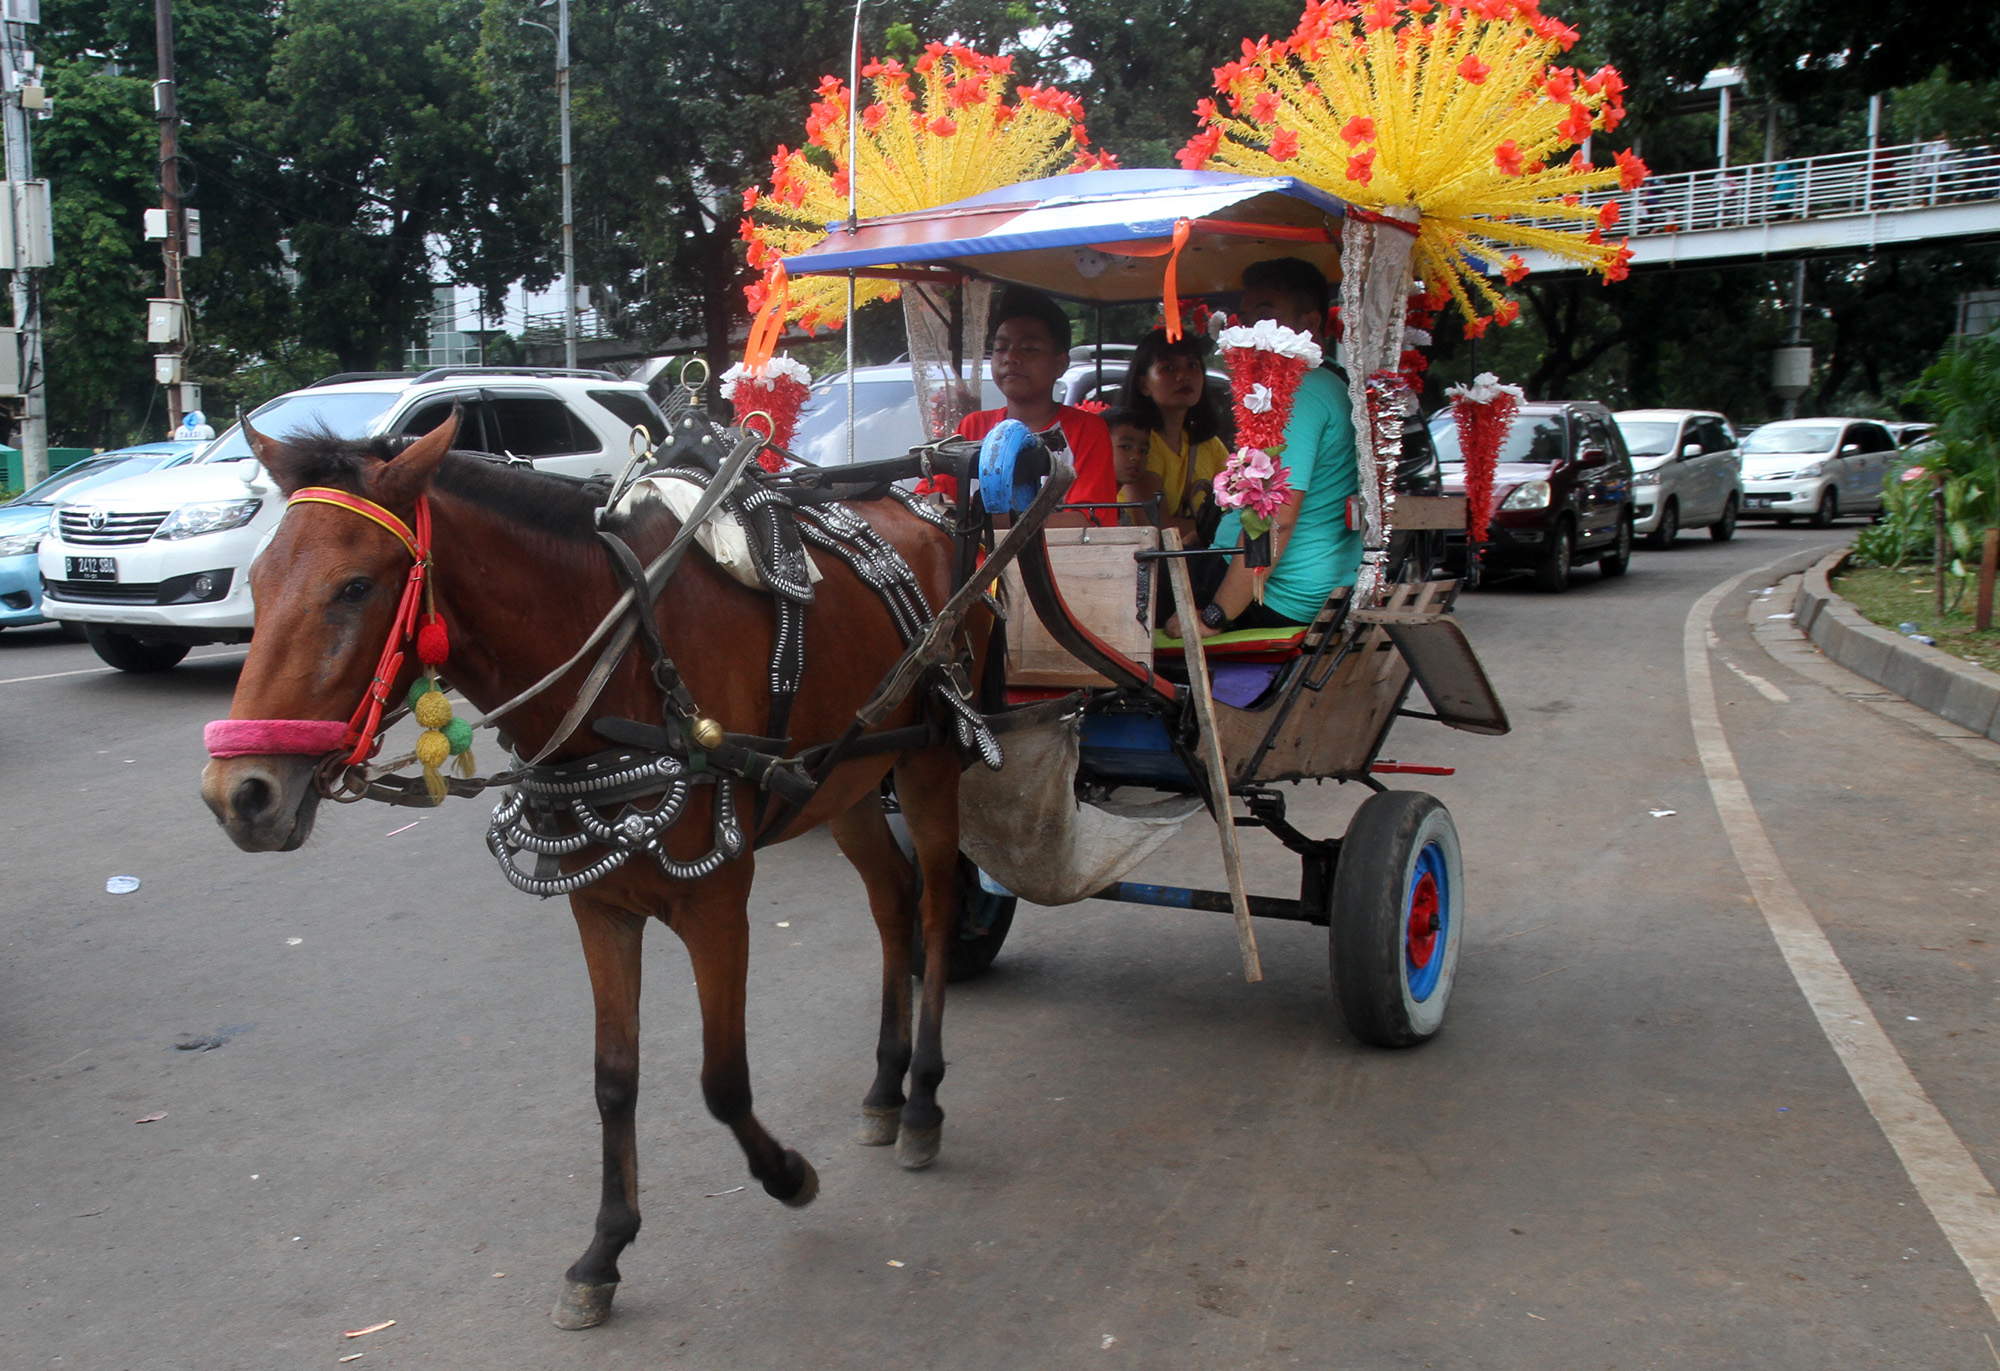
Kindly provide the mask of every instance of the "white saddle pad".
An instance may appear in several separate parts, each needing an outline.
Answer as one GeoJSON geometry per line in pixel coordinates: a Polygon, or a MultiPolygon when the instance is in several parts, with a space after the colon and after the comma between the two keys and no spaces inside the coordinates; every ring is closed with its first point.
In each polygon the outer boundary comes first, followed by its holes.
{"type": "MultiPolygon", "coordinates": [[[[697,543],[733,578],[753,590],[765,590],[751,553],[745,530],[725,506],[716,507],[696,532],[697,543]]],[[[618,513],[629,513],[643,500],[663,501],[679,519],[686,521],[706,491],[692,481],[666,476],[642,478],[620,499],[618,513]]],[[[807,554],[810,582],[817,583],[824,577],[809,548],[807,554]]]]}

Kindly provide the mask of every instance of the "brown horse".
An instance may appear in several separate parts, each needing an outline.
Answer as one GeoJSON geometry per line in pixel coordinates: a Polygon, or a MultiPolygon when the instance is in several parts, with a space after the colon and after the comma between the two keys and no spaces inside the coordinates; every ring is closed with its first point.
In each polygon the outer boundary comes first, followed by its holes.
{"type": "MultiPolygon", "coordinates": [[[[623,592],[593,527],[594,496],[574,482],[452,450],[456,418],[402,450],[297,435],[279,442],[247,430],[257,455],[288,497],[302,486],[335,487],[379,504],[409,523],[420,495],[431,502],[434,596],[452,635],[446,677],[474,705],[491,710],[562,664],[623,592]]],[[[632,861],[569,898],[589,968],[596,1010],[595,1083],[603,1130],[603,1190],[592,1243],[567,1273],[553,1315],[561,1327],[586,1328],[606,1318],[619,1277],[617,1258],[638,1232],[635,1130],[642,933],[658,917],[683,939],[691,958],[704,1021],[703,1095],[710,1112],[733,1131],[766,1192],[792,1207],[810,1203],[819,1187],[811,1164],[776,1141],[753,1115],[745,1041],[748,912],[756,858],[748,853],[697,881],[672,882],[651,862],[632,861]]],[[[837,765],[805,808],[756,837],[760,846],[827,824],[866,887],[884,958],[876,1079],[864,1099],[862,1143],[897,1146],[901,1164],[920,1168],[935,1158],[943,1115],[935,1096],[945,1070],[941,1036],[957,861],[959,756],[941,744],[837,765]],[[923,999],[913,1043],[910,953],[919,882],[883,817],[878,787],[892,769],[922,875],[923,999]]],[[[371,680],[411,558],[400,538],[368,519],[325,504],[293,506],[251,572],[259,621],[232,703],[232,719],[346,720],[371,680]]],[[[701,556],[688,556],[666,588],[656,617],[665,644],[702,711],[733,733],[763,733],[771,694],[772,605],[701,556]]],[[[835,740],[904,649],[881,600],[836,558],[822,558],[825,576],[805,617],[805,670],[788,728],[798,748],[835,740]]],[[[312,756],[244,756],[210,761],[201,793],[235,844],[248,851],[294,850],[310,833],[318,800],[312,756]]],[[[886,499],[855,508],[907,560],[934,611],[949,596],[953,551],[948,535],[886,499]]],[[[584,724],[552,761],[603,750],[589,735],[589,718],[661,719],[661,697],[638,650],[628,652],[584,724]]],[[[587,668],[507,715],[501,726],[518,753],[530,757],[555,731],[587,668]]],[[[697,787],[665,844],[674,859],[690,862],[709,848],[713,787],[697,787]]],[[[662,503],[642,504],[622,532],[643,562],[663,549],[679,527],[662,503]]],[[[991,620],[980,616],[968,628],[969,648],[982,657],[991,620]]],[[[884,722],[891,729],[916,721],[914,699],[884,722]]],[[[399,699],[416,674],[414,654],[389,698],[399,699]]]]}

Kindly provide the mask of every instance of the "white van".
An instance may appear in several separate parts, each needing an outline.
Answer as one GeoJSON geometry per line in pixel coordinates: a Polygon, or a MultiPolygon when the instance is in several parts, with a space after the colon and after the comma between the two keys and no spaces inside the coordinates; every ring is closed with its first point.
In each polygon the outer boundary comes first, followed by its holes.
{"type": "MultiPolygon", "coordinates": [[[[81,626],[97,654],[112,667],[137,672],[171,669],[195,645],[248,642],[255,622],[247,571],[283,516],[284,500],[237,425],[222,434],[190,463],[112,483],[58,508],[38,552],[45,617],[81,626]]],[[[601,371],[464,367],[401,375],[345,374],[276,398],[248,416],[258,431],[274,438],[320,428],[349,439],[428,433],[459,404],[464,412],[456,448],[532,462],[539,469],[583,477],[616,472],[629,457],[632,428],[643,423],[657,437],[666,424],[644,386],[601,371]]]]}

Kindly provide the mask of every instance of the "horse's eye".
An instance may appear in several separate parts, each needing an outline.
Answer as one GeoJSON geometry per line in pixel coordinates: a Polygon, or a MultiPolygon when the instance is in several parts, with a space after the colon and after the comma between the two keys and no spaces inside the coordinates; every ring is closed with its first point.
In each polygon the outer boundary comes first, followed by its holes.
{"type": "Polygon", "coordinates": [[[372,591],[374,582],[367,577],[357,577],[344,585],[338,593],[337,598],[340,602],[352,604],[365,600],[372,591]]]}

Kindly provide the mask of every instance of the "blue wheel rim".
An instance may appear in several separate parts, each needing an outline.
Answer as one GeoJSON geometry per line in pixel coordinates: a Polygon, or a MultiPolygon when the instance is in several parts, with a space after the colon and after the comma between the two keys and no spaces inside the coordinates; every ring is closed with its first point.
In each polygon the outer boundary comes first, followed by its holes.
{"type": "Polygon", "coordinates": [[[1442,976],[1451,934],[1452,893],[1444,853],[1434,840],[1420,850],[1406,888],[1401,921],[1405,980],[1411,1000],[1422,1004],[1436,991],[1442,976]],[[1435,926],[1430,928],[1429,913],[1435,912],[1435,926]]]}

